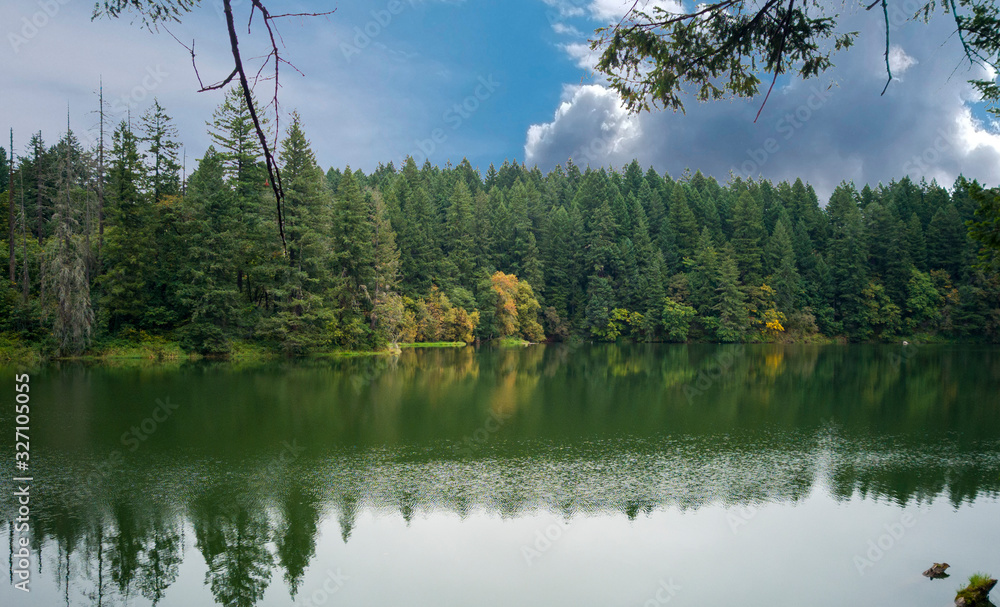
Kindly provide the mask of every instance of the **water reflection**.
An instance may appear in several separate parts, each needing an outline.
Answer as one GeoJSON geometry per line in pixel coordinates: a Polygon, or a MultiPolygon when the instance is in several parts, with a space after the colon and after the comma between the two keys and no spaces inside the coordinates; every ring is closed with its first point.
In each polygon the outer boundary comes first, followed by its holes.
{"type": "MultiPolygon", "coordinates": [[[[64,604],[160,603],[195,550],[203,563],[204,581],[218,605],[259,605],[277,578],[288,600],[295,600],[320,542],[350,542],[359,517],[366,511],[399,516],[408,523],[429,513],[496,513],[508,520],[548,511],[564,520],[595,515],[633,519],[663,509],[696,510],[706,506],[801,502],[819,487],[841,502],[872,500],[903,506],[944,500],[961,509],[1000,492],[1000,441],[996,438],[1000,351],[987,348],[631,346],[591,346],[513,349],[405,351],[401,356],[247,366],[188,364],[173,368],[56,366],[38,370],[32,375],[34,488],[32,542],[38,575],[56,581],[64,604]],[[158,401],[167,398],[180,406],[168,419],[146,424],[158,401]],[[340,538],[320,537],[323,520],[337,521],[340,538]],[[133,450],[122,435],[142,436],[133,450]]],[[[15,503],[6,493],[2,511],[11,543],[15,503]]]]}

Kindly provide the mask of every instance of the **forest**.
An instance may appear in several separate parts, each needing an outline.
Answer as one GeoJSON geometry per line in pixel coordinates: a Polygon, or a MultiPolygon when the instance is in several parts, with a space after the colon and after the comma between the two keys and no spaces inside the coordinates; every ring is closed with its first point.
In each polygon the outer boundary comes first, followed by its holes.
{"type": "Polygon", "coordinates": [[[633,162],[619,170],[576,166],[571,160],[548,173],[507,161],[482,175],[465,159],[456,166],[381,165],[371,174],[349,168],[321,170],[300,119],[294,112],[279,144],[284,234],[279,233],[276,206],[246,101],[235,89],[228,92],[207,126],[213,143],[189,173],[182,165],[178,130],[157,100],[140,117],[101,129],[99,143],[86,149],[70,127],[51,147],[36,132],[21,155],[0,148],[0,192],[11,208],[0,221],[10,269],[0,288],[0,347],[29,347],[50,356],[69,356],[132,344],[167,344],[186,354],[225,355],[247,346],[293,355],[340,350],[377,351],[407,343],[506,340],[693,342],[881,341],[899,339],[1000,340],[1000,274],[997,256],[968,235],[976,217],[978,184],[959,177],[951,188],[906,178],[873,187],[841,183],[823,206],[811,185],[731,177],[725,186],[695,170],[674,178],[633,162]]]}

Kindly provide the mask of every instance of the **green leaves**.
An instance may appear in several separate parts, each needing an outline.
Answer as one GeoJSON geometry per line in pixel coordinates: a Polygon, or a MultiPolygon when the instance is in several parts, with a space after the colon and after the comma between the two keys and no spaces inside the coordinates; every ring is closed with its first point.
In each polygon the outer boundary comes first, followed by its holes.
{"type": "Polygon", "coordinates": [[[814,76],[832,66],[831,53],[850,47],[857,32],[834,34],[836,19],[823,16],[810,16],[806,9],[776,0],[769,0],[755,12],[745,11],[745,0],[726,0],[701,7],[695,12],[677,15],[655,8],[653,16],[635,10],[620,27],[598,29],[590,47],[595,50],[602,49],[596,68],[607,76],[629,110],[635,112],[650,109],[650,105],[684,111],[683,98],[691,85],[699,102],[731,97],[752,97],[758,93],[761,82],[757,73],[783,73],[794,69],[802,79],[814,76]],[[831,50],[822,51],[820,42],[831,38],[835,41],[831,50]]]}
{"type": "MultiPolygon", "coordinates": [[[[760,91],[760,74],[794,73],[801,79],[813,78],[833,66],[832,55],[851,48],[859,32],[836,32],[840,14],[826,16],[823,3],[767,0],[760,4],[749,4],[744,0],[726,0],[698,6],[691,13],[675,14],[656,7],[651,14],[635,9],[617,26],[597,29],[590,48],[601,52],[595,69],[605,75],[629,112],[649,111],[653,107],[684,111],[684,98],[691,93],[698,101],[755,97],[760,91]]],[[[940,6],[954,18],[963,48],[970,62],[997,70],[1000,58],[1000,11],[992,0],[960,0],[958,5],[972,13],[961,14],[954,0],[945,0],[940,6]]],[[[1000,88],[994,81],[969,80],[996,114],[1000,88]]],[[[921,11],[927,20],[936,3],[930,2],[921,11]]],[[[888,38],[889,15],[885,13],[888,38]]]]}

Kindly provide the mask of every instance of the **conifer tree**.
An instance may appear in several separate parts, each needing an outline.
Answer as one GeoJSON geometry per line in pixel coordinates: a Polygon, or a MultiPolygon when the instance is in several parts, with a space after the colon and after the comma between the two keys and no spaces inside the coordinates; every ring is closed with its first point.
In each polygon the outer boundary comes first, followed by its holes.
{"type": "Polygon", "coordinates": [[[339,183],[334,205],[333,219],[334,227],[332,246],[336,256],[334,273],[338,281],[337,301],[340,307],[363,311],[367,314],[370,310],[373,293],[369,293],[368,286],[374,284],[374,275],[375,255],[373,229],[370,207],[348,167],[339,183]]]}
{"type": "Polygon", "coordinates": [[[852,334],[860,322],[861,293],[868,281],[868,274],[866,266],[866,253],[864,249],[862,216],[853,194],[853,187],[842,183],[835,190],[826,209],[829,219],[830,235],[826,258],[831,271],[833,307],[836,312],[836,319],[843,323],[843,329],[852,334]]]}
{"type": "MultiPolygon", "coordinates": [[[[672,244],[668,242],[667,246],[675,246],[677,260],[694,255],[699,236],[699,230],[696,218],[689,205],[683,185],[678,183],[674,185],[670,203],[668,224],[673,240],[672,244]]],[[[672,252],[665,250],[668,259],[673,257],[672,252]]],[[[673,266],[672,271],[680,269],[673,266]]]]}
{"type": "Polygon", "coordinates": [[[146,188],[152,202],[159,203],[167,196],[174,196],[180,193],[180,181],[179,172],[181,168],[178,162],[178,152],[180,145],[176,140],[177,130],[172,121],[155,97],[153,103],[141,118],[142,141],[149,146],[146,155],[148,184],[146,188]]]}
{"type": "Polygon", "coordinates": [[[50,276],[56,311],[53,328],[59,354],[78,353],[88,346],[91,340],[94,318],[90,296],[90,284],[86,266],[86,252],[81,234],[81,209],[87,194],[80,186],[80,156],[83,152],[70,129],[59,147],[53,220],[55,228],[50,276]]]}
{"type": "Polygon", "coordinates": [[[745,334],[749,321],[745,295],[740,286],[737,265],[733,254],[727,247],[719,257],[715,298],[712,308],[714,315],[714,324],[715,337],[722,342],[736,342],[741,340],[745,334]]]}
{"type": "Polygon", "coordinates": [[[472,287],[475,264],[475,220],[472,197],[465,180],[461,179],[456,181],[450,200],[445,228],[446,240],[445,252],[454,269],[453,282],[467,288],[472,287]]]}
{"type": "Polygon", "coordinates": [[[246,303],[232,277],[238,266],[239,239],[242,233],[240,213],[235,194],[225,183],[225,156],[210,146],[189,179],[185,204],[190,209],[191,219],[185,235],[187,259],[178,286],[179,296],[188,313],[179,331],[182,344],[190,350],[206,353],[223,353],[229,351],[232,339],[240,337],[248,324],[246,303]]]}
{"type": "Polygon", "coordinates": [[[929,268],[946,270],[954,280],[959,280],[966,242],[966,232],[954,204],[948,204],[935,210],[926,231],[927,255],[929,268]]]}
{"type": "Polygon", "coordinates": [[[143,328],[143,321],[149,303],[150,285],[149,281],[153,274],[152,267],[155,257],[150,255],[151,239],[151,207],[141,187],[147,176],[138,147],[138,139],[126,121],[121,121],[112,135],[112,146],[107,181],[107,219],[106,242],[103,254],[104,271],[100,278],[102,322],[106,322],[107,330],[113,334],[125,327],[143,328]]]}
{"type": "Polygon", "coordinates": [[[763,209],[756,199],[748,190],[744,190],[738,198],[733,217],[733,244],[735,259],[740,272],[741,281],[748,284],[759,284],[762,273],[762,245],[764,230],[763,209]]]}
{"type": "Polygon", "coordinates": [[[766,252],[768,270],[770,274],[766,281],[775,291],[778,309],[787,316],[796,308],[801,298],[801,279],[796,266],[796,258],[790,234],[790,228],[787,218],[783,217],[776,223],[774,231],[767,243],[766,252]]]}

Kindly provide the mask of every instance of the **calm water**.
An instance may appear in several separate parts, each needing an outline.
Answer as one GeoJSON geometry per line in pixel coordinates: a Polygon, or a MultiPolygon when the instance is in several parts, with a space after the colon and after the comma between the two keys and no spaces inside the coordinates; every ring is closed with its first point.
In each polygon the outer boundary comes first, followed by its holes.
{"type": "MultiPolygon", "coordinates": [[[[247,605],[584,606],[719,605],[949,605],[960,580],[979,570],[1000,574],[1000,347],[820,347],[659,345],[405,351],[401,356],[255,366],[203,363],[156,367],[57,365],[31,374],[32,553],[30,595],[3,583],[1,605],[247,605]],[[952,563],[952,579],[931,582],[919,574],[937,560],[952,563]]],[[[0,372],[3,477],[13,477],[13,369],[0,372]]],[[[3,490],[1,547],[13,546],[14,496],[3,490]]]]}

